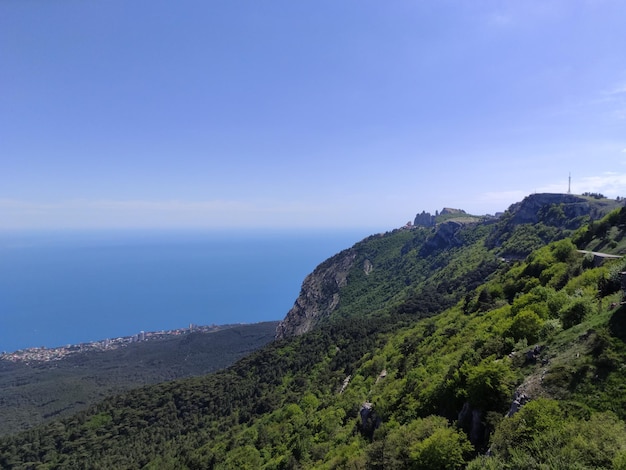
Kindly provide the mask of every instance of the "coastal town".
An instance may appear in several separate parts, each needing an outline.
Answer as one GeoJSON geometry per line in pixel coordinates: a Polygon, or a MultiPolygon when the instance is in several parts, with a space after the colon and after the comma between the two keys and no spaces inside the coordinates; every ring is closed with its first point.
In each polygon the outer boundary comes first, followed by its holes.
{"type": "Polygon", "coordinates": [[[97,352],[108,351],[123,347],[135,343],[149,341],[157,341],[175,336],[179,336],[194,333],[209,333],[229,328],[237,325],[200,325],[190,324],[188,328],[184,328],[151,332],[140,331],[138,334],[77,344],[51,348],[43,347],[35,347],[23,349],[8,353],[3,351],[0,355],[0,361],[8,361],[16,363],[25,363],[48,362],[61,360],[75,354],[89,352],[97,352]]]}

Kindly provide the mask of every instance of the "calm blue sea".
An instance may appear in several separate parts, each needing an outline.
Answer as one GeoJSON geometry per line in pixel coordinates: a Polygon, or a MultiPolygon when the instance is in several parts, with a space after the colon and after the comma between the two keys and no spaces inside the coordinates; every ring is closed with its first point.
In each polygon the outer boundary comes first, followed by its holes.
{"type": "Polygon", "coordinates": [[[0,233],[0,352],[38,346],[52,347],[158,330],[187,327],[190,323],[201,324],[247,323],[282,319],[297,298],[302,280],[322,261],[368,235],[364,232],[262,233],[250,231],[202,233],[201,232],[129,232],[0,233]]]}

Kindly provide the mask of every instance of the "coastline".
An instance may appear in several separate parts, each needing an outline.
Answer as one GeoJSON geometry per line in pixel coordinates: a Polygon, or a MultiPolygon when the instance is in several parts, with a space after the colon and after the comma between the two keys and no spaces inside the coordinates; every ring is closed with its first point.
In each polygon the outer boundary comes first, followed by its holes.
{"type": "Polygon", "coordinates": [[[110,232],[41,234],[0,234],[0,291],[2,295],[2,311],[0,315],[0,351],[10,352],[35,347],[50,348],[136,334],[140,331],[173,330],[190,323],[202,325],[237,323],[248,324],[282,318],[291,307],[300,290],[303,279],[322,261],[354,243],[360,235],[356,232],[268,233],[251,229],[234,234],[183,232],[110,232]]]}
{"type": "Polygon", "coordinates": [[[0,352],[0,361],[6,361],[16,363],[24,363],[28,365],[32,362],[50,362],[64,359],[75,354],[89,352],[101,352],[114,350],[135,343],[164,340],[168,338],[195,333],[211,333],[239,326],[252,324],[250,323],[237,323],[220,325],[196,325],[192,324],[187,328],[147,332],[141,331],[135,335],[104,339],[96,341],[49,348],[44,346],[20,349],[12,352],[0,352]]]}

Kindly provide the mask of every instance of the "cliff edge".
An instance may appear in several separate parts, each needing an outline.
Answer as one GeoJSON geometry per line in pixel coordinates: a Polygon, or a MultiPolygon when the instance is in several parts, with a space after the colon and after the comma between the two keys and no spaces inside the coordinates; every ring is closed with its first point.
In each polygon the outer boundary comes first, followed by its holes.
{"type": "Polygon", "coordinates": [[[311,330],[321,319],[329,316],[337,307],[339,303],[339,290],[347,284],[347,276],[356,258],[356,252],[353,248],[344,250],[330,258],[321,264],[310,274],[304,280],[298,297],[293,306],[276,328],[276,339],[280,339],[303,334],[311,330]]]}

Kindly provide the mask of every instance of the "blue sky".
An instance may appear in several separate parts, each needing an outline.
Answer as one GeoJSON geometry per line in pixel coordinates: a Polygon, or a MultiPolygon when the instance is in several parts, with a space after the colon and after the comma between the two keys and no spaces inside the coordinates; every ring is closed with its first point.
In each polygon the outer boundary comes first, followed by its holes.
{"type": "Polygon", "coordinates": [[[417,212],[455,206],[473,213],[494,213],[534,192],[565,192],[570,171],[573,192],[598,191],[610,197],[626,195],[626,1],[574,1],[318,0],[312,1],[162,0],[2,0],[0,10],[0,229],[122,228],[394,228],[413,218],[417,212]]]}

